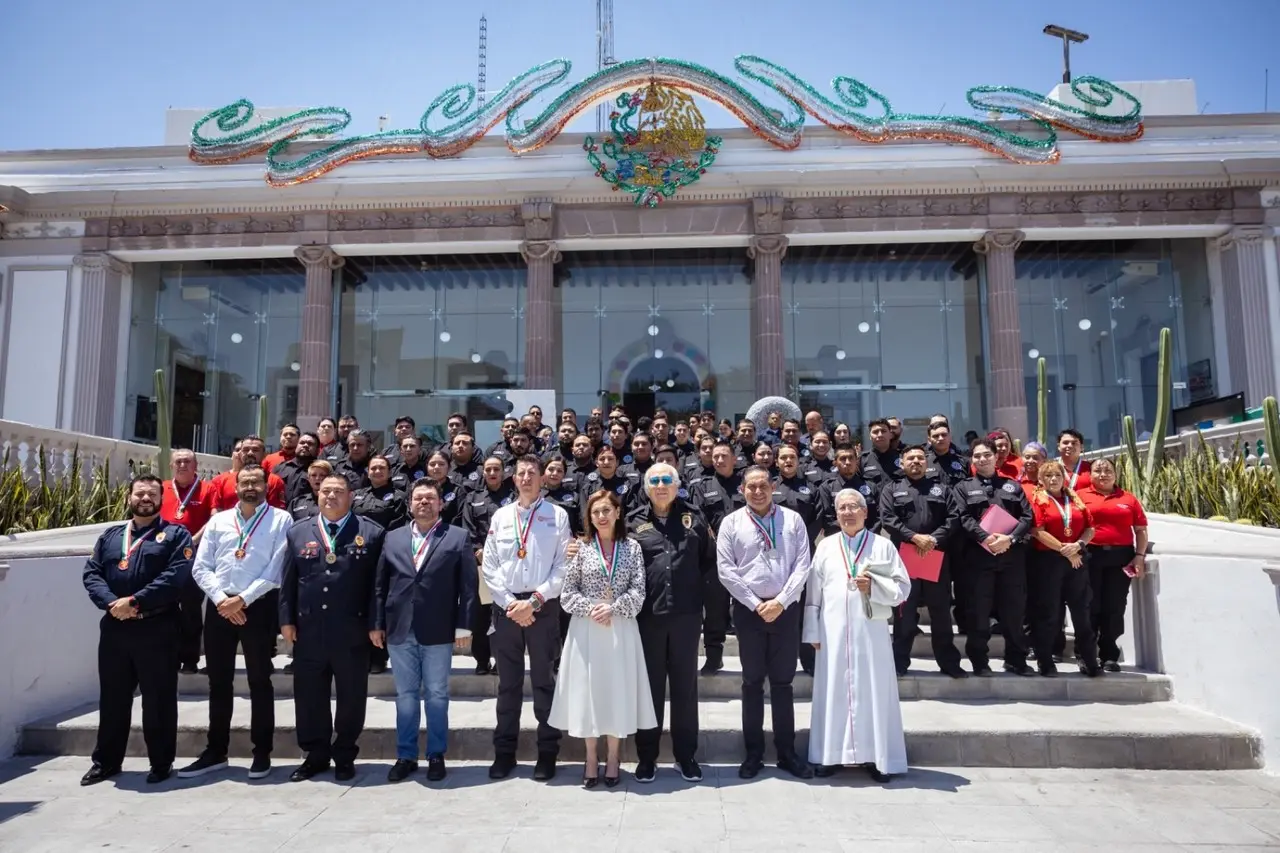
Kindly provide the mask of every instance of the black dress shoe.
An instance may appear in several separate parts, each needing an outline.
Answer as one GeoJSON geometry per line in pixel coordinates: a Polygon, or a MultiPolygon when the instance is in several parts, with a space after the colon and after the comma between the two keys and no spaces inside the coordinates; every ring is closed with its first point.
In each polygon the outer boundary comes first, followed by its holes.
{"type": "Polygon", "coordinates": [[[489,769],[489,778],[496,780],[506,778],[517,767],[517,762],[514,755],[498,755],[489,769]]]}
{"type": "Polygon", "coordinates": [[[805,760],[795,755],[780,757],[777,763],[777,767],[788,772],[796,778],[807,779],[812,778],[814,774],[813,769],[805,760]]]}
{"type": "Polygon", "coordinates": [[[494,674],[495,669],[489,662],[479,662],[476,666],[474,672],[477,675],[487,675],[494,674]]]}
{"type": "Polygon", "coordinates": [[[1039,673],[1042,677],[1051,678],[1056,678],[1059,674],[1056,666],[1052,663],[1038,665],[1039,673]]]}
{"type": "Polygon", "coordinates": [[[907,676],[908,672],[908,668],[896,668],[896,674],[898,678],[903,678],[907,676]]]}
{"type": "Polygon", "coordinates": [[[404,760],[397,760],[388,773],[387,780],[390,783],[397,783],[404,780],[418,769],[418,765],[416,761],[404,760]]]}
{"type": "Polygon", "coordinates": [[[762,760],[758,758],[748,758],[740,765],[738,773],[739,777],[743,779],[752,779],[756,777],[763,768],[764,764],[762,760]]]}
{"type": "Polygon", "coordinates": [[[1095,678],[1100,677],[1103,673],[1103,668],[1096,662],[1091,663],[1083,661],[1078,661],[1078,667],[1080,672],[1090,678],[1095,678]]]}
{"type": "Polygon", "coordinates": [[[891,775],[880,772],[874,764],[867,764],[865,768],[872,780],[880,784],[885,784],[891,781],[891,775]]]}
{"type": "Polygon", "coordinates": [[[820,778],[828,778],[833,776],[841,769],[841,765],[814,765],[813,770],[814,776],[820,778]]]}
{"type": "Polygon", "coordinates": [[[427,777],[428,781],[436,782],[444,780],[447,774],[447,771],[443,756],[439,755],[428,756],[428,766],[427,777]]]}
{"type": "Polygon", "coordinates": [[[1019,664],[1006,662],[1003,666],[1004,671],[1008,673],[1026,677],[1035,676],[1035,671],[1028,664],[1024,663],[1019,664]]]}
{"type": "Polygon", "coordinates": [[[346,782],[355,779],[355,769],[352,763],[335,764],[335,780],[339,782],[346,782]]]}
{"type": "Polygon", "coordinates": [[[963,670],[959,664],[948,665],[941,668],[942,673],[954,679],[965,679],[969,677],[969,673],[963,670]]]}
{"type": "Polygon", "coordinates": [[[80,786],[89,786],[103,782],[121,773],[121,767],[105,768],[95,763],[80,780],[80,786]]]}
{"type": "Polygon", "coordinates": [[[993,672],[989,665],[985,665],[983,666],[975,666],[973,673],[974,676],[982,678],[989,678],[993,677],[993,672]]]}
{"type": "Polygon", "coordinates": [[[533,777],[534,781],[548,781],[555,777],[556,773],[556,756],[552,754],[543,754],[538,757],[535,767],[533,777]]]}
{"type": "Polygon", "coordinates": [[[170,778],[173,774],[173,768],[171,764],[169,767],[159,769],[153,768],[148,774],[145,780],[147,784],[158,784],[163,782],[170,778]]]}
{"type": "Polygon", "coordinates": [[[386,673],[388,669],[388,664],[385,662],[375,662],[370,664],[369,669],[369,674],[373,675],[377,675],[386,673]]]}
{"type": "Polygon", "coordinates": [[[197,664],[185,664],[180,667],[179,673],[187,675],[195,675],[199,674],[199,668],[197,664]]]}
{"type": "Polygon", "coordinates": [[[706,656],[706,660],[700,671],[704,675],[710,675],[723,670],[723,661],[722,652],[714,651],[716,652],[708,652],[706,656]]]}
{"type": "Polygon", "coordinates": [[[328,770],[331,764],[327,761],[323,762],[317,762],[303,761],[305,762],[293,771],[289,778],[290,782],[298,782],[307,781],[319,774],[328,770]]]}
{"type": "Polygon", "coordinates": [[[1112,673],[1118,673],[1122,671],[1118,661],[1107,661],[1102,664],[1105,671],[1112,673]]]}

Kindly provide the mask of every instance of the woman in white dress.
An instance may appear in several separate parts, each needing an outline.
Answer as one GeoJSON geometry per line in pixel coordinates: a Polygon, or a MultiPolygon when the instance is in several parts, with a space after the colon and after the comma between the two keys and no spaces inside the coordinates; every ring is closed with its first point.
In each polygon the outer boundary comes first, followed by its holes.
{"type": "Polygon", "coordinates": [[[876,782],[886,782],[891,774],[907,772],[907,761],[895,666],[888,619],[894,607],[908,600],[912,582],[893,542],[866,529],[867,506],[864,497],[854,489],[841,489],[834,498],[840,533],[822,539],[813,557],[807,586],[802,640],[816,648],[811,725],[808,757],[818,777],[832,776],[842,766],[863,765],[876,782]]]}
{"type": "Polygon", "coordinates": [[[559,603],[572,617],[563,651],[549,723],[573,737],[585,738],[584,788],[596,787],[599,776],[597,738],[606,736],[607,756],[604,780],[607,787],[614,787],[620,782],[620,741],[640,729],[657,727],[636,617],[645,599],[645,572],[641,548],[637,542],[628,538],[619,500],[612,491],[602,490],[592,495],[584,507],[585,528],[592,533],[568,562],[559,603]]]}

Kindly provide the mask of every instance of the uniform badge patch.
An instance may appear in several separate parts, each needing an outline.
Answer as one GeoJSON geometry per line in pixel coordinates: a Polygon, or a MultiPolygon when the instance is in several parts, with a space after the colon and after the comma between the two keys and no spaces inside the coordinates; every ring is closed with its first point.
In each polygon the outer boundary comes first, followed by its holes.
{"type": "Polygon", "coordinates": [[[858,490],[865,496],[869,495],[871,491],[869,485],[863,484],[858,490]]]}
{"type": "Polygon", "coordinates": [[[682,522],[683,526],[687,529],[691,529],[693,525],[693,516],[689,513],[682,513],[682,522]]]}
{"type": "Polygon", "coordinates": [[[811,489],[807,486],[801,486],[797,491],[801,494],[806,494],[806,495],[811,493],[811,489]]]}
{"type": "Polygon", "coordinates": [[[474,481],[478,479],[478,472],[474,471],[468,475],[468,479],[474,481]]]}
{"type": "Polygon", "coordinates": [[[365,544],[365,540],[363,536],[358,534],[354,539],[355,546],[359,547],[363,547],[365,544]]]}
{"type": "Polygon", "coordinates": [[[512,502],[512,496],[507,496],[502,500],[501,505],[506,506],[512,502]]]}
{"type": "Polygon", "coordinates": [[[193,551],[191,547],[186,547],[183,551],[183,555],[185,559],[192,559],[193,555],[193,551]]]}
{"type": "Polygon", "coordinates": [[[958,461],[952,461],[951,465],[952,469],[958,471],[963,469],[963,465],[958,461]]]}
{"type": "Polygon", "coordinates": [[[1006,482],[1001,488],[1006,492],[1011,493],[1015,493],[1019,490],[1020,486],[1013,482],[1006,482]]]}
{"type": "Polygon", "coordinates": [[[936,485],[930,489],[930,495],[935,497],[942,496],[942,488],[936,485]]]}
{"type": "Polygon", "coordinates": [[[684,499],[688,499],[688,493],[686,488],[680,487],[677,492],[678,497],[684,499]]]}
{"type": "Polygon", "coordinates": [[[599,479],[598,473],[593,471],[587,475],[587,479],[594,482],[599,479]]]}
{"type": "Polygon", "coordinates": [[[455,500],[456,493],[451,491],[445,495],[444,500],[446,503],[455,500]]]}
{"type": "Polygon", "coordinates": [[[624,483],[615,488],[616,493],[620,495],[626,494],[628,490],[628,484],[624,483]]]}
{"type": "Polygon", "coordinates": [[[162,532],[158,533],[155,539],[156,543],[163,543],[166,537],[166,533],[162,531],[162,532]]]}

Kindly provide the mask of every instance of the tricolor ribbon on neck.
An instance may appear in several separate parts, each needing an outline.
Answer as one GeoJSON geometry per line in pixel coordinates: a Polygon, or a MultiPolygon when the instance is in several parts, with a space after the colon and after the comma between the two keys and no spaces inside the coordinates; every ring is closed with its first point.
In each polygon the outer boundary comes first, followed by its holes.
{"type": "Polygon", "coordinates": [[[604,568],[604,573],[610,588],[612,588],[614,575],[616,570],[617,559],[620,542],[616,539],[612,542],[611,556],[606,557],[604,552],[599,534],[594,535],[594,542],[602,564],[604,568]]]}
{"type": "Polygon", "coordinates": [[[188,490],[185,497],[179,494],[176,479],[172,483],[173,489],[175,497],[178,501],[178,507],[176,511],[176,517],[180,519],[184,516],[186,508],[199,484],[200,480],[196,478],[188,490]]]}
{"type": "Polygon", "coordinates": [[[250,518],[247,523],[243,521],[241,512],[237,509],[234,515],[238,541],[236,550],[238,555],[246,553],[248,543],[267,512],[269,505],[264,501],[250,518]]]}
{"type": "Polygon", "coordinates": [[[863,561],[869,551],[872,541],[872,534],[865,527],[855,538],[841,532],[841,549],[846,569],[851,580],[856,577],[859,566],[863,561]]]}
{"type": "Polygon", "coordinates": [[[420,570],[424,564],[429,551],[431,539],[443,522],[439,519],[423,534],[419,534],[415,523],[411,539],[411,545],[415,570],[420,570]]]}
{"type": "Polygon", "coordinates": [[[345,517],[337,525],[336,531],[331,537],[328,532],[328,523],[322,515],[317,515],[317,524],[326,552],[330,554],[336,554],[336,543],[341,534],[352,517],[350,510],[345,517]]]}
{"type": "Polygon", "coordinates": [[[748,509],[748,517],[766,542],[766,550],[776,550],[777,536],[776,523],[777,509],[775,505],[763,520],[752,510],[748,509]],[[764,520],[768,521],[768,527],[764,525],[764,520]]]}
{"type": "Polygon", "coordinates": [[[535,515],[542,502],[540,497],[530,508],[527,516],[522,523],[522,513],[518,503],[516,509],[516,523],[518,538],[518,558],[523,559],[527,554],[527,542],[535,515]]]}

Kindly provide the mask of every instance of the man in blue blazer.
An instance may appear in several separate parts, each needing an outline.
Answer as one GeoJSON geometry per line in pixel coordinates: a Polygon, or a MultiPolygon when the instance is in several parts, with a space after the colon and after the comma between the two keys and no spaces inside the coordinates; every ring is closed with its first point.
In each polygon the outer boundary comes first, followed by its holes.
{"type": "Polygon", "coordinates": [[[397,761],[388,773],[388,782],[400,782],[418,769],[418,735],[421,716],[419,700],[422,696],[427,722],[428,781],[444,780],[448,727],[449,681],[454,645],[464,651],[469,647],[478,583],[477,561],[465,530],[445,524],[440,517],[442,502],[438,484],[425,478],[414,483],[409,501],[413,523],[387,533],[377,569],[375,584],[375,628],[369,635],[375,646],[388,648],[396,690],[397,761]]]}

